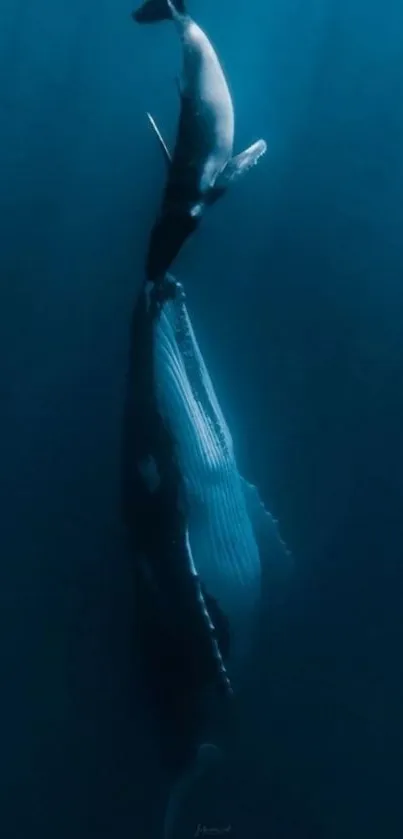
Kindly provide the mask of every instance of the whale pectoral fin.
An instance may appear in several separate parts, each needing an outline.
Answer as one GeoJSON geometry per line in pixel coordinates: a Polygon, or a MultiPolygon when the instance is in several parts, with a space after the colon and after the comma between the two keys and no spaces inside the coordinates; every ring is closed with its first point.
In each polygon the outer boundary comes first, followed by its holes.
{"type": "MultiPolygon", "coordinates": [[[[193,600],[193,607],[197,605],[197,609],[194,614],[195,619],[199,624],[201,632],[200,642],[201,640],[207,647],[206,651],[213,667],[214,677],[214,681],[220,693],[227,698],[231,697],[233,693],[232,687],[224,660],[224,656],[229,650],[229,638],[223,637],[223,628],[225,633],[229,632],[228,628],[219,625],[216,627],[213,622],[213,616],[210,614],[199,578],[197,574],[193,572],[189,577],[189,581],[193,590],[190,602],[191,604],[193,600]],[[222,650],[220,647],[221,640],[222,650]]],[[[219,623],[224,619],[221,615],[219,623]]]]}
{"type": "Polygon", "coordinates": [[[168,168],[171,164],[171,156],[167,146],[162,136],[154,119],[151,114],[147,111],[147,117],[150,123],[152,128],[156,135],[160,145],[163,152],[164,158],[168,168]]]}
{"type": "Polygon", "coordinates": [[[229,658],[231,641],[230,634],[230,626],[228,618],[222,610],[217,600],[210,595],[202,588],[203,594],[207,608],[214,626],[215,634],[222,657],[224,661],[229,658]]]}
{"type": "Polygon", "coordinates": [[[261,139],[253,144],[242,152],[231,159],[216,180],[213,191],[217,193],[217,198],[222,195],[226,188],[237,181],[241,177],[247,173],[251,168],[257,164],[259,160],[265,153],[267,149],[267,145],[265,141],[261,139]]]}
{"type": "Polygon", "coordinates": [[[228,651],[229,641],[222,637],[228,628],[223,625],[221,617],[217,628],[214,624],[213,618],[209,611],[200,579],[195,567],[192,552],[187,526],[182,536],[182,543],[181,548],[185,574],[183,584],[186,595],[185,599],[189,609],[189,620],[194,632],[206,654],[206,661],[210,663],[214,682],[220,693],[228,699],[234,694],[224,661],[224,654],[228,651]],[[224,642],[222,651],[220,647],[220,640],[224,642]]]}

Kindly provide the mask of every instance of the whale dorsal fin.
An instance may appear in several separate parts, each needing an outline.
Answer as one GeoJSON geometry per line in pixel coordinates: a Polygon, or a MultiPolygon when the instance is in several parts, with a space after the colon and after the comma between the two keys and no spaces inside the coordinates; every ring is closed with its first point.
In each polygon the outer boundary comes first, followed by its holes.
{"type": "Polygon", "coordinates": [[[267,149],[267,145],[265,141],[261,139],[256,142],[242,152],[231,159],[218,177],[213,188],[213,192],[217,191],[217,197],[223,193],[227,187],[234,183],[254,166],[258,163],[259,159],[264,155],[267,149]]]}
{"type": "Polygon", "coordinates": [[[157,125],[154,119],[151,114],[147,111],[147,117],[150,123],[152,128],[156,135],[160,145],[163,152],[164,158],[166,163],[169,168],[172,162],[170,153],[167,146],[157,125]]]}

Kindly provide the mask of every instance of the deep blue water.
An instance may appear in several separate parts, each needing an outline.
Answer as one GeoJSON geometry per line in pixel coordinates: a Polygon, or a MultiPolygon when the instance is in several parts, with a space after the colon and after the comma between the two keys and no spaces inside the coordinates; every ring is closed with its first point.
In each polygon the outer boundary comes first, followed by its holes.
{"type": "MultiPolygon", "coordinates": [[[[255,0],[254,4],[192,0],[191,11],[213,38],[228,74],[236,106],[238,150],[263,135],[270,146],[264,162],[214,209],[178,261],[175,274],[186,283],[190,311],[235,440],[240,463],[279,520],[296,562],[295,583],[286,611],[266,617],[261,648],[252,665],[244,702],[244,755],[225,783],[223,811],[236,839],[400,839],[403,829],[400,800],[403,763],[402,581],[403,437],[403,87],[402,12],[396,0],[382,7],[371,0],[255,0]]],[[[177,115],[176,73],[180,55],[169,25],[141,30],[130,21],[131,3],[2,0],[0,15],[0,409],[1,495],[0,534],[1,669],[0,830],[3,839],[148,839],[158,835],[163,797],[154,750],[138,716],[133,665],[132,574],[124,543],[119,503],[120,440],[130,311],[141,280],[148,232],[156,211],[164,177],[163,161],[144,117],[149,108],[172,139],[177,115]]]]}

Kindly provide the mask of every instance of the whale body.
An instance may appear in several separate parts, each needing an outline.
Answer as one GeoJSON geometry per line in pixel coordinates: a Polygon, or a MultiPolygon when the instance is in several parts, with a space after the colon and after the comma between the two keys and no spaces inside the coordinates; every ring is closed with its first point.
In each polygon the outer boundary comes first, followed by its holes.
{"type": "Polygon", "coordinates": [[[214,754],[226,741],[217,722],[245,676],[259,613],[262,545],[265,559],[277,567],[289,567],[289,555],[272,517],[264,508],[255,487],[243,480],[238,468],[232,440],[194,332],[181,288],[168,278],[162,287],[164,294],[150,295],[145,286],[139,295],[132,326],[131,360],[126,411],[124,461],[124,509],[136,563],[138,628],[142,641],[146,677],[150,685],[155,713],[164,744],[164,761],[170,773],[172,787],[166,815],[165,837],[171,836],[177,814],[192,784],[209,765],[206,755],[214,754]]]}

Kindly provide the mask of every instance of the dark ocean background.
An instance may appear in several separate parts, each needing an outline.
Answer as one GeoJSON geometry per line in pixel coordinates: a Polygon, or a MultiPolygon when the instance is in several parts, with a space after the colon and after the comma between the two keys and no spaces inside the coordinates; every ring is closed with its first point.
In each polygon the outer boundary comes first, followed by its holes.
{"type": "MultiPolygon", "coordinates": [[[[264,135],[270,148],[264,161],[215,208],[177,262],[175,275],[186,284],[190,313],[233,435],[242,471],[257,484],[295,557],[295,577],[286,607],[265,617],[260,647],[247,675],[243,705],[242,749],[224,780],[219,824],[231,824],[233,839],[400,839],[402,835],[403,724],[402,603],[403,476],[403,47],[401,3],[354,0],[277,0],[237,3],[232,0],[192,0],[191,11],[213,39],[225,66],[235,100],[237,151],[264,135]]],[[[174,80],[181,55],[171,26],[139,29],[130,20],[131,3],[85,0],[2,0],[0,11],[0,463],[0,665],[0,832],[2,839],[151,839],[159,837],[164,796],[154,744],[138,709],[133,653],[132,570],[119,510],[121,430],[131,308],[141,282],[148,233],[160,199],[165,166],[144,114],[150,108],[171,143],[179,110],[174,80]]],[[[194,811],[183,836],[192,836],[205,811],[194,811]]]]}

